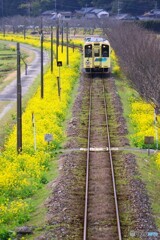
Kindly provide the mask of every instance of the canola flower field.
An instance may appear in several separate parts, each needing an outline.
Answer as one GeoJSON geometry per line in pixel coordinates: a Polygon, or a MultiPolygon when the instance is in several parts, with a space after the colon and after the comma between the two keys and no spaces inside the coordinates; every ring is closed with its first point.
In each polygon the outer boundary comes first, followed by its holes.
{"type": "MultiPolygon", "coordinates": [[[[49,168],[49,164],[51,157],[49,150],[54,150],[59,147],[65,137],[63,129],[63,125],[70,102],[73,88],[79,76],[80,68],[81,55],[79,51],[75,49],[74,54],[71,48],[69,51],[70,61],[70,66],[66,66],[66,61],[65,46],[64,49],[64,53],[59,53],[59,58],[63,63],[63,67],[61,70],[61,100],[59,97],[57,91],[57,85],[58,67],[54,63],[54,72],[52,75],[49,68],[44,77],[44,98],[40,99],[40,86],[38,89],[36,94],[29,101],[22,117],[23,152],[17,156],[16,147],[16,125],[14,128],[4,146],[4,151],[0,153],[0,232],[0,239],[2,239],[3,234],[6,230],[8,225],[13,226],[13,227],[24,222],[29,219],[31,208],[28,198],[34,194],[43,184],[47,182],[45,178],[45,173],[49,168]],[[33,112],[35,117],[36,135],[36,152],[34,148],[33,133],[33,122],[32,120],[33,112]],[[47,132],[53,135],[53,141],[49,144],[45,141],[44,136],[47,132]]],[[[30,44],[37,47],[40,47],[40,40],[35,38],[29,37],[25,39],[21,36],[11,35],[6,35],[5,38],[0,34],[0,39],[30,44]]],[[[50,42],[44,42],[44,48],[49,51],[50,48],[50,42]]]]}
{"type": "MultiPolygon", "coordinates": [[[[160,139],[157,137],[160,136],[160,116],[155,117],[154,110],[154,108],[151,104],[147,103],[143,100],[141,98],[137,99],[131,98],[130,100],[131,108],[131,112],[129,116],[131,125],[133,130],[133,133],[131,133],[130,138],[135,147],[142,148],[148,148],[148,147],[144,142],[145,135],[146,136],[153,136],[154,138],[154,144],[150,144],[150,148],[156,149],[157,147],[160,148],[160,139]]],[[[158,167],[160,168],[160,153],[156,152],[158,153],[153,156],[156,162],[158,167]]]]}
{"type": "MultiPolygon", "coordinates": [[[[52,75],[49,68],[44,77],[44,98],[40,99],[40,87],[37,92],[29,102],[22,116],[23,122],[23,150],[21,154],[17,155],[16,148],[16,126],[6,142],[4,151],[0,153],[0,236],[0,240],[9,225],[13,227],[26,221],[30,218],[30,213],[32,208],[28,199],[46,182],[45,173],[49,170],[50,162],[52,157],[49,152],[57,149],[65,138],[63,123],[66,117],[67,110],[71,100],[72,91],[79,76],[79,71],[81,58],[81,54],[76,48],[74,54],[71,49],[69,50],[70,60],[70,66],[66,66],[66,61],[65,46],[63,54],[59,53],[59,58],[63,63],[63,69],[61,72],[61,101],[59,98],[57,92],[57,78],[59,69],[57,67],[54,63],[54,72],[52,75]],[[35,118],[36,132],[36,152],[34,148],[32,113],[34,113],[35,118]],[[47,133],[51,133],[53,136],[53,140],[49,146],[45,141],[43,136],[47,133]]],[[[155,136],[154,108],[149,104],[145,102],[140,98],[132,98],[129,99],[131,110],[129,117],[133,131],[129,137],[135,146],[141,148],[145,148],[144,141],[144,136],[155,136]]],[[[5,38],[0,34],[0,39],[5,40],[31,44],[32,46],[40,47],[40,42],[39,38],[31,37],[27,37],[24,40],[23,36],[15,35],[6,35],[5,38]]],[[[113,50],[112,53],[112,63],[113,61],[112,71],[119,76],[121,71],[118,64],[118,60],[113,50]]],[[[160,167],[160,154],[158,153],[153,156],[157,164],[157,167],[160,167]]],[[[49,50],[50,48],[50,41],[44,41],[44,49],[49,50]]],[[[160,128],[157,128],[158,134],[160,137],[160,128]]],[[[159,116],[157,121],[160,121],[159,116]]]]}
{"type": "MultiPolygon", "coordinates": [[[[129,138],[132,144],[137,147],[140,148],[148,148],[148,147],[144,142],[145,135],[146,136],[153,136],[154,138],[154,143],[149,147],[156,149],[158,144],[158,148],[160,149],[160,116],[157,116],[155,122],[154,106],[146,102],[139,96],[133,94],[128,100],[130,107],[130,113],[128,117],[130,126],[131,126],[132,130],[133,131],[129,133],[129,138]]],[[[112,72],[118,76],[118,77],[121,76],[121,70],[118,61],[118,59],[114,51],[112,49],[112,72]]],[[[160,153],[156,153],[153,157],[159,168],[160,168],[160,153]]]]}

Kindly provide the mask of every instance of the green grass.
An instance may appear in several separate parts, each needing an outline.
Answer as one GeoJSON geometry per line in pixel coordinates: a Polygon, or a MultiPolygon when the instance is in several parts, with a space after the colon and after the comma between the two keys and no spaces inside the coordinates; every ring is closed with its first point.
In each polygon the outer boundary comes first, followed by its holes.
{"type": "MultiPolygon", "coordinates": [[[[31,207],[30,210],[30,220],[29,220],[21,225],[24,226],[25,225],[29,226],[34,227],[34,234],[25,236],[25,239],[34,239],[42,233],[43,233],[44,229],[46,229],[46,225],[45,218],[47,212],[47,208],[45,206],[45,201],[49,196],[50,195],[52,190],[50,186],[49,188],[49,185],[44,184],[42,188],[37,191],[36,194],[27,200],[31,207]]],[[[58,175],[58,162],[56,156],[54,156],[51,161],[50,164],[50,168],[48,172],[46,172],[45,179],[47,179],[48,182],[50,182],[56,179],[58,175]]],[[[12,227],[11,224],[8,229],[4,228],[9,231],[6,234],[10,232],[12,237],[14,236],[15,238],[16,234],[14,230],[15,226],[12,227]]],[[[7,239],[9,238],[5,238],[3,239],[7,239]]]]}
{"type": "MultiPolygon", "coordinates": [[[[37,236],[44,230],[46,222],[45,223],[45,218],[47,211],[47,209],[44,204],[46,199],[48,198],[51,193],[51,189],[52,190],[48,185],[44,185],[44,187],[37,192],[35,196],[32,197],[31,202],[33,210],[34,210],[32,214],[31,215],[31,220],[29,220],[26,224],[26,225],[35,227],[34,235],[30,236],[29,236],[25,239],[34,239],[36,235],[37,236]]],[[[45,177],[47,178],[48,182],[52,181],[57,178],[58,174],[58,163],[56,159],[54,157],[50,164],[50,170],[47,172],[45,177]]]]}
{"type": "Polygon", "coordinates": [[[9,47],[9,45],[2,42],[0,42],[0,83],[3,84],[4,77],[6,77],[6,73],[7,74],[11,71],[16,70],[16,49],[12,47],[13,48],[9,47]]]}
{"type": "MultiPolygon", "coordinates": [[[[135,178],[141,179],[146,185],[147,192],[149,196],[152,207],[152,211],[157,225],[159,229],[160,227],[160,206],[159,202],[160,196],[160,190],[159,192],[160,186],[160,170],[154,160],[154,155],[152,155],[148,156],[147,154],[137,153],[139,152],[134,152],[132,153],[136,155],[136,159],[138,166],[138,168],[140,175],[135,176],[135,178]]],[[[116,83],[117,89],[123,105],[124,115],[125,118],[127,123],[128,131],[129,131],[128,138],[130,139],[130,134],[133,134],[133,127],[131,124],[129,117],[130,111],[131,111],[129,98],[130,99],[134,96],[138,97],[138,93],[130,87],[125,79],[120,79],[116,81],[116,83]]],[[[130,141],[131,147],[135,147],[132,143],[131,141],[130,141]]]]}
{"type": "MultiPolygon", "coordinates": [[[[0,119],[1,128],[0,129],[0,149],[2,149],[5,141],[9,135],[12,130],[13,125],[16,123],[16,117],[15,119],[16,109],[16,103],[13,103],[13,104],[12,108],[8,111],[2,119],[0,119]]],[[[3,109],[7,104],[7,102],[3,103],[1,103],[1,105],[0,109],[3,109]]]]}
{"type": "Polygon", "coordinates": [[[156,162],[154,160],[154,155],[147,156],[149,155],[145,154],[136,154],[137,158],[137,161],[140,173],[141,173],[141,179],[145,182],[146,186],[151,202],[152,206],[152,210],[154,214],[154,215],[158,228],[160,228],[160,203],[159,205],[160,197],[160,170],[157,166],[156,162]]]}
{"type": "MultiPolygon", "coordinates": [[[[116,84],[121,101],[123,105],[123,115],[126,120],[127,128],[129,133],[128,136],[129,141],[130,139],[130,134],[133,134],[134,132],[133,127],[130,122],[130,118],[129,115],[131,112],[131,110],[130,99],[136,96],[137,97],[139,96],[137,92],[132,88],[130,87],[128,82],[127,81],[123,76],[122,78],[116,81],[116,84]]],[[[130,144],[133,148],[134,146],[130,140],[130,144]]]]}
{"type": "MultiPolygon", "coordinates": [[[[6,86],[15,78],[16,78],[17,60],[17,58],[16,45],[12,43],[12,44],[9,42],[0,41],[0,90],[1,90],[6,86]]],[[[23,50],[21,52],[24,60],[26,63],[29,56],[27,52],[23,50]]],[[[25,66],[23,61],[21,61],[21,71],[23,71],[25,66]]],[[[33,58],[33,56],[29,57],[31,58],[33,58]]]]}

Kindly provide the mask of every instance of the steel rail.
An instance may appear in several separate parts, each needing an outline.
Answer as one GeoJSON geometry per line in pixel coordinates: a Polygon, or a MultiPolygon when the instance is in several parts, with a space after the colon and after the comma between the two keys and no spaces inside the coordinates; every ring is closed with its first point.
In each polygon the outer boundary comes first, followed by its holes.
{"type": "MultiPolygon", "coordinates": [[[[92,97],[92,85],[90,85],[90,90],[89,94],[90,98],[89,108],[88,125],[88,135],[87,154],[86,173],[86,183],[85,200],[84,219],[83,239],[83,240],[87,240],[87,230],[88,212],[88,195],[89,177],[89,166],[90,148],[90,138],[91,120],[91,115],[92,97]]],[[[104,83],[104,79],[103,82],[103,86],[104,104],[105,111],[106,123],[107,133],[108,145],[110,161],[112,178],[113,188],[114,193],[114,197],[116,212],[117,228],[118,232],[118,236],[119,240],[122,240],[121,228],[120,223],[119,211],[118,204],[116,187],[114,170],[113,163],[111,148],[110,137],[108,121],[107,108],[106,100],[105,96],[104,83]]]]}
{"type": "Polygon", "coordinates": [[[114,197],[116,210],[117,226],[119,240],[122,240],[121,228],[120,223],[119,210],[118,206],[117,193],[116,188],[115,177],[113,163],[111,148],[110,137],[108,121],[107,108],[106,100],[105,96],[104,83],[104,79],[103,82],[103,87],[104,101],[105,111],[106,121],[107,131],[108,145],[110,160],[111,169],[112,175],[112,180],[114,193],[114,197]]]}
{"type": "Polygon", "coordinates": [[[84,225],[83,236],[83,240],[86,240],[87,238],[87,228],[88,212],[88,190],[89,174],[89,164],[90,148],[90,133],[91,123],[90,125],[91,119],[91,111],[92,99],[91,94],[92,96],[92,85],[90,85],[90,94],[89,92],[90,100],[89,108],[88,125],[88,137],[87,152],[87,156],[86,173],[86,186],[85,197],[85,201],[84,218],[84,225]]]}

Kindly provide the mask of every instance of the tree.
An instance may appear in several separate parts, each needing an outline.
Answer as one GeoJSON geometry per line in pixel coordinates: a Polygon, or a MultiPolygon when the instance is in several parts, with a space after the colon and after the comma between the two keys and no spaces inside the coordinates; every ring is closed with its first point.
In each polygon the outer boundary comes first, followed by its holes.
{"type": "Polygon", "coordinates": [[[123,14],[125,12],[130,13],[136,15],[142,14],[146,11],[148,11],[154,8],[160,8],[160,0],[152,0],[154,1],[146,0],[74,0],[76,1],[70,0],[32,0],[0,0],[0,16],[11,16],[19,14],[24,15],[36,15],[46,10],[56,9],[55,8],[55,3],[58,10],[66,10],[73,11],[82,7],[89,7],[91,6],[99,8],[103,8],[116,13],[118,12],[118,8],[123,14]]]}
{"type": "Polygon", "coordinates": [[[92,2],[93,6],[100,8],[99,7],[101,8],[110,9],[111,9],[113,0],[93,0],[92,2]]]}
{"type": "Polygon", "coordinates": [[[107,36],[108,34],[112,46],[115,50],[119,58],[120,64],[125,74],[130,81],[131,85],[138,91],[142,98],[144,98],[148,102],[152,104],[156,110],[160,110],[160,67],[159,69],[160,63],[160,57],[159,59],[160,51],[160,44],[159,40],[156,35],[152,34],[133,23],[123,23],[119,21],[115,23],[110,23],[110,31],[107,31],[107,36]]]}
{"type": "Polygon", "coordinates": [[[21,0],[12,0],[14,1],[6,0],[1,0],[1,17],[3,14],[3,17],[8,16],[14,15],[17,14],[19,5],[21,4],[21,0]]]}
{"type": "Polygon", "coordinates": [[[148,11],[152,9],[153,7],[154,9],[154,2],[153,2],[149,0],[137,0],[139,1],[131,0],[122,0],[122,6],[121,4],[122,12],[131,13],[131,14],[136,15],[142,14],[146,11],[148,11]]]}

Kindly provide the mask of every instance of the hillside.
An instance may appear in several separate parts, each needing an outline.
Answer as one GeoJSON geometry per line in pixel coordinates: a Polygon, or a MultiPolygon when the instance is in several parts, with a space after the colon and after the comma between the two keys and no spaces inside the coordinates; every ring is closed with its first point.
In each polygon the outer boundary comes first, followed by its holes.
{"type": "Polygon", "coordinates": [[[18,15],[34,16],[38,16],[40,14],[44,11],[53,9],[58,11],[61,10],[69,11],[73,11],[82,7],[96,7],[103,8],[106,10],[110,11],[112,13],[117,13],[118,11],[122,13],[131,13],[135,15],[142,14],[147,11],[156,8],[160,7],[160,0],[155,1],[143,0],[123,0],[119,1],[115,0],[101,0],[95,1],[97,0],[90,1],[92,0],[85,1],[81,0],[77,0],[73,2],[72,0],[58,0],[60,1],[54,0],[56,1],[46,0],[41,1],[39,0],[30,0],[26,2],[25,0],[15,0],[11,1],[7,0],[2,0],[0,6],[1,10],[0,11],[0,17],[4,17],[18,15]]]}

